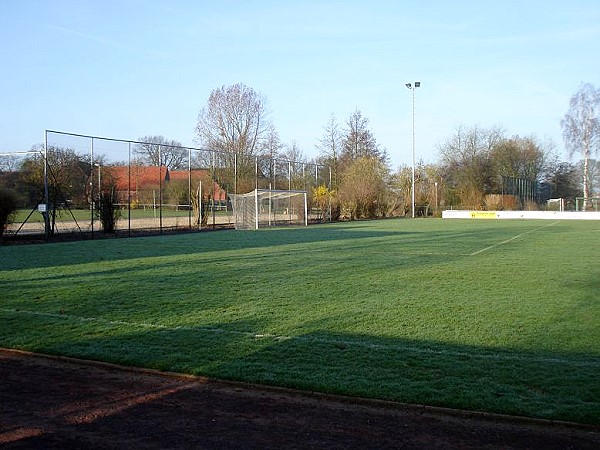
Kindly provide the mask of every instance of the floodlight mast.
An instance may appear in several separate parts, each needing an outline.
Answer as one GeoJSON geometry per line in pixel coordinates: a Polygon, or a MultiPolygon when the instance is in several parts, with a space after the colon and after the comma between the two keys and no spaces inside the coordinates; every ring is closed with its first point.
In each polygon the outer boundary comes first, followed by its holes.
{"type": "Polygon", "coordinates": [[[415,216],[415,89],[420,87],[421,83],[418,81],[413,83],[406,83],[405,86],[412,91],[412,164],[411,193],[411,202],[412,218],[416,217],[415,216]]]}

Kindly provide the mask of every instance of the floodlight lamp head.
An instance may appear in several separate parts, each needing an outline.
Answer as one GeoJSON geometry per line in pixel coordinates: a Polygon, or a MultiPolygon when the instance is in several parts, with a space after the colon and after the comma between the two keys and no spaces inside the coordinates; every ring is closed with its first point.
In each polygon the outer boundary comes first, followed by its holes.
{"type": "Polygon", "coordinates": [[[408,89],[412,89],[412,85],[411,83],[407,83],[405,84],[408,89]]]}
{"type": "Polygon", "coordinates": [[[419,82],[415,82],[414,84],[415,88],[421,87],[420,86],[421,83],[419,82]]]}

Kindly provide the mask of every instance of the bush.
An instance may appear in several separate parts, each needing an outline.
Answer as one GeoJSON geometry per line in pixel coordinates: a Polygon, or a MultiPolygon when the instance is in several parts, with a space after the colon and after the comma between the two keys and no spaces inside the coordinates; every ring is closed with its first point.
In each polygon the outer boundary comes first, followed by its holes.
{"type": "Polygon", "coordinates": [[[317,220],[324,221],[331,211],[330,220],[338,220],[340,215],[340,206],[336,195],[336,191],[330,189],[323,185],[321,185],[312,189],[313,196],[312,201],[319,209],[320,212],[317,220]]]}
{"type": "Polygon", "coordinates": [[[1,238],[6,228],[12,221],[16,212],[18,203],[18,199],[16,194],[14,191],[5,189],[0,189],[0,236],[1,238]]]}
{"type": "Polygon", "coordinates": [[[105,192],[99,194],[98,200],[96,202],[96,216],[100,221],[102,225],[104,233],[114,233],[116,223],[120,217],[121,213],[116,202],[115,203],[114,191],[109,193],[105,192]]]}
{"type": "Polygon", "coordinates": [[[518,199],[515,195],[501,194],[487,194],[484,199],[485,206],[486,210],[518,210],[518,199]]]}

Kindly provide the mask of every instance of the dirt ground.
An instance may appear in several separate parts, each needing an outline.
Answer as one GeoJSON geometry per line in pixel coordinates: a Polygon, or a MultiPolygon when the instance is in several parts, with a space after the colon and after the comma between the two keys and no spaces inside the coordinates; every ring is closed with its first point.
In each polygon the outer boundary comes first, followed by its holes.
{"type": "Polygon", "coordinates": [[[371,448],[375,449],[398,448],[433,449],[437,448],[568,449],[600,449],[600,428],[462,412],[294,391],[125,368],[118,366],[0,350],[0,448],[165,448],[256,449],[313,448],[342,449],[371,448]]]}

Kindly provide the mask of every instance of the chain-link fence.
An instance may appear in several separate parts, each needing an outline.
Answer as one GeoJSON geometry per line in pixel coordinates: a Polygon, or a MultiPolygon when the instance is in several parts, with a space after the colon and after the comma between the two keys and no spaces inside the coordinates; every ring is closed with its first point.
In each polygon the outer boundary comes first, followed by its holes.
{"type": "Polygon", "coordinates": [[[251,156],[157,143],[114,139],[46,130],[44,145],[31,151],[0,154],[0,188],[15,191],[18,202],[18,210],[6,234],[44,234],[48,236],[64,233],[93,234],[110,231],[122,234],[143,231],[178,229],[197,230],[204,228],[230,227],[234,222],[229,194],[243,194],[256,189],[291,190],[303,190],[308,193],[309,207],[309,219],[329,220],[328,211],[324,211],[312,202],[312,191],[319,186],[331,187],[331,172],[329,167],[314,163],[298,162],[263,156],[251,156]],[[110,224],[110,216],[114,219],[113,229],[110,224]]]}

